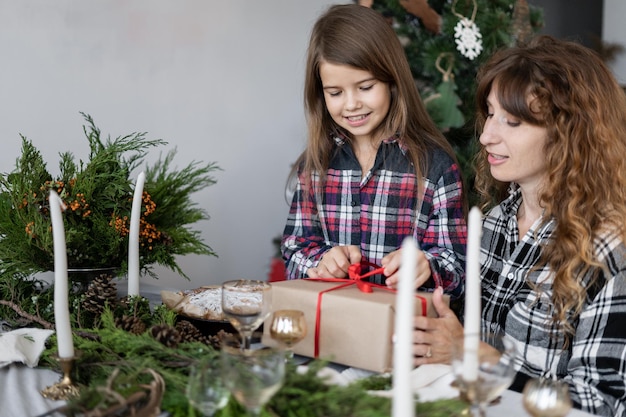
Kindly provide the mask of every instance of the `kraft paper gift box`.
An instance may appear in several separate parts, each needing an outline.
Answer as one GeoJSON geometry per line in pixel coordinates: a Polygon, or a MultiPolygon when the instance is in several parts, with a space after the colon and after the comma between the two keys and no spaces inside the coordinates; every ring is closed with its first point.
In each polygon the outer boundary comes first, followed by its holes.
{"type": "MultiPolygon", "coordinates": [[[[392,370],[393,358],[392,336],[394,332],[396,292],[374,286],[371,293],[362,292],[357,286],[356,281],[330,282],[308,279],[299,279],[272,283],[272,311],[284,309],[296,309],[304,312],[307,328],[307,336],[293,347],[294,353],[309,357],[315,357],[348,366],[378,372],[388,372],[392,370]],[[316,314],[320,298],[319,315],[320,322],[316,357],[316,314]],[[351,286],[340,287],[349,282],[354,282],[351,286]]],[[[415,305],[415,315],[437,316],[432,303],[432,293],[416,292],[415,305]]],[[[269,336],[270,327],[268,323],[264,326],[263,343],[275,345],[269,336]]]]}

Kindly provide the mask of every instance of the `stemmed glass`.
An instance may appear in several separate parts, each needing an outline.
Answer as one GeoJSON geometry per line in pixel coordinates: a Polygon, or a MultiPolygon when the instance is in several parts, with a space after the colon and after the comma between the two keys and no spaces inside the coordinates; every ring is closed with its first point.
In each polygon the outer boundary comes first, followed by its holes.
{"type": "Polygon", "coordinates": [[[285,373],[285,360],[284,351],[270,347],[255,348],[242,350],[232,340],[227,337],[222,340],[221,351],[221,362],[222,378],[231,393],[239,403],[245,407],[249,415],[259,417],[263,407],[282,386],[285,373]]]}
{"type": "Polygon", "coordinates": [[[235,280],[222,283],[222,311],[236,330],[240,333],[242,340],[241,347],[244,349],[250,349],[253,332],[257,329],[270,314],[271,304],[271,285],[267,282],[255,280],[235,280]]]}
{"type": "Polygon", "coordinates": [[[223,382],[219,360],[201,359],[197,364],[191,367],[188,383],[186,389],[186,394],[191,404],[206,417],[212,417],[216,412],[227,404],[230,394],[230,392],[223,382]]]}
{"type": "Polygon", "coordinates": [[[287,309],[283,310],[278,310],[273,313],[270,328],[270,337],[286,347],[288,359],[293,357],[293,352],[292,347],[306,336],[307,332],[305,317],[303,312],[299,310],[294,310],[287,309]]]}
{"type": "Polygon", "coordinates": [[[471,403],[475,415],[486,417],[488,404],[499,396],[502,392],[508,388],[513,381],[515,374],[514,364],[515,356],[515,349],[511,340],[503,334],[490,334],[482,335],[482,341],[487,343],[481,345],[477,352],[478,366],[477,379],[469,381],[465,379],[464,363],[467,367],[467,357],[464,351],[463,340],[458,341],[453,345],[452,356],[452,369],[456,379],[456,383],[463,397],[471,403]]]}

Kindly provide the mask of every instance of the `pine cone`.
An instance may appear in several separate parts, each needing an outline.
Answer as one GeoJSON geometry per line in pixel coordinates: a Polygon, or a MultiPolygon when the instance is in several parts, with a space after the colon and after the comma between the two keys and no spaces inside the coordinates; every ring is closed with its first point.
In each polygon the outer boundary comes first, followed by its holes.
{"type": "Polygon", "coordinates": [[[172,348],[176,348],[181,341],[181,336],[179,331],[174,327],[167,325],[156,325],[151,327],[150,331],[153,337],[158,341],[168,347],[172,348]]]}
{"type": "Polygon", "coordinates": [[[117,288],[112,275],[108,274],[101,274],[95,278],[89,285],[84,295],[84,298],[82,304],[83,309],[96,315],[100,315],[104,310],[105,305],[114,306],[117,300],[117,288]]]}
{"type": "Polygon", "coordinates": [[[123,315],[122,317],[116,317],[115,322],[116,327],[120,328],[126,331],[137,335],[142,334],[146,329],[146,325],[139,317],[123,315]]]}
{"type": "Polygon", "coordinates": [[[208,345],[210,342],[208,338],[192,323],[186,320],[181,320],[176,323],[176,328],[179,332],[181,337],[181,342],[200,342],[208,345]]]}
{"type": "MultiPolygon", "coordinates": [[[[209,337],[210,345],[214,348],[218,350],[220,350],[222,345],[222,340],[226,338],[231,338],[235,335],[222,329],[218,331],[218,333],[209,337]]],[[[236,343],[233,347],[237,347],[236,343]]]]}
{"type": "Polygon", "coordinates": [[[125,311],[129,310],[129,305],[130,305],[128,296],[123,296],[117,301],[119,308],[125,311]]]}

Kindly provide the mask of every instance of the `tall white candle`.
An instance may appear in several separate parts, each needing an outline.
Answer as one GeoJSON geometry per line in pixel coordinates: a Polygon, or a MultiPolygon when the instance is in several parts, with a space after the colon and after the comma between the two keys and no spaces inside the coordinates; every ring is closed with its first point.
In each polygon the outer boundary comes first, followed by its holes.
{"type": "Polygon", "coordinates": [[[415,413],[415,407],[411,383],[411,372],[413,368],[412,338],[413,326],[415,286],[417,259],[417,247],[413,237],[406,237],[402,245],[400,273],[397,291],[396,300],[395,333],[395,340],[393,356],[393,394],[392,417],[413,417],[415,413]]]}
{"type": "Polygon", "coordinates": [[[129,231],[128,275],[128,296],[138,296],[140,292],[139,289],[139,273],[140,269],[139,260],[139,238],[142,198],[145,178],[143,170],[138,176],[135,187],[131,210],[131,215],[129,231]]]}
{"type": "Polygon", "coordinates": [[[54,290],[54,313],[58,347],[58,356],[61,358],[74,358],[74,352],[73,339],[70,320],[69,303],[68,299],[69,293],[67,266],[67,257],[64,227],[62,217],[61,210],[66,208],[56,192],[51,190],[49,197],[50,210],[52,225],[54,252],[54,273],[55,277],[54,290]]]}
{"type": "Polygon", "coordinates": [[[464,381],[475,381],[478,376],[478,352],[480,340],[481,300],[480,269],[479,261],[482,227],[482,213],[478,207],[473,207],[470,211],[468,218],[468,227],[465,296],[464,339],[463,375],[464,381]]]}

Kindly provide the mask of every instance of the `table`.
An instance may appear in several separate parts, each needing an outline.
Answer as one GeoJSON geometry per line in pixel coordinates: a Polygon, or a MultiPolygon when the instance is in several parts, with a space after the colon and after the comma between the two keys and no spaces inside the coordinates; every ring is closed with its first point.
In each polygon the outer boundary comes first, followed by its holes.
{"type": "MultiPolygon", "coordinates": [[[[0,417],[35,417],[61,406],[64,402],[48,400],[41,396],[40,391],[59,381],[60,375],[52,370],[40,368],[29,368],[23,365],[13,364],[0,369],[0,417]]],[[[504,416],[509,417],[529,417],[522,407],[522,397],[520,393],[508,390],[503,393],[501,402],[488,408],[488,417],[504,416]]],[[[572,410],[567,417],[592,417],[592,415],[578,410],[572,410]]],[[[166,413],[160,417],[167,417],[166,413]]]]}

